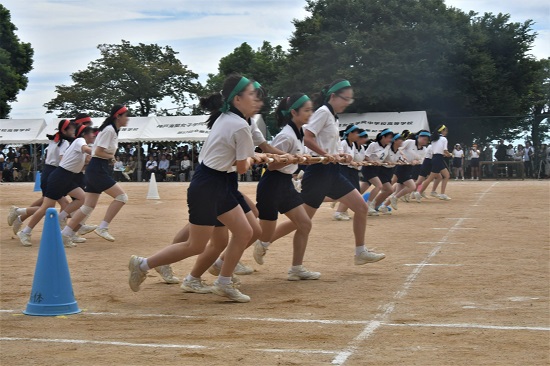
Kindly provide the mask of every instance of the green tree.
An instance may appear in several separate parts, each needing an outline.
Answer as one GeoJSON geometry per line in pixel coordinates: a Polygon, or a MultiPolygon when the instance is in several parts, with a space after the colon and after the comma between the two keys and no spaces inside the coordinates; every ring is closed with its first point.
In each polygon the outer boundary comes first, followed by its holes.
{"type": "Polygon", "coordinates": [[[21,42],[15,33],[17,28],[11,21],[10,11],[0,4],[0,118],[7,118],[11,109],[10,102],[16,101],[18,92],[26,89],[28,82],[27,74],[32,70],[34,52],[30,43],[21,42]]]}
{"type": "Polygon", "coordinates": [[[281,46],[277,46],[273,47],[269,42],[264,41],[261,47],[255,50],[247,43],[243,43],[228,55],[220,59],[217,74],[209,74],[204,91],[210,93],[221,91],[225,77],[230,74],[236,72],[259,81],[269,94],[261,113],[267,116],[266,123],[271,132],[276,132],[274,119],[270,114],[273,108],[275,101],[275,97],[272,93],[279,78],[283,73],[286,65],[286,53],[281,46]]]}
{"type": "Polygon", "coordinates": [[[60,111],[60,116],[72,116],[81,111],[89,111],[93,115],[104,115],[114,104],[123,103],[128,105],[134,114],[141,116],[147,116],[152,113],[162,114],[165,110],[157,109],[157,104],[165,98],[170,99],[184,109],[188,104],[188,100],[194,98],[194,94],[199,93],[200,85],[197,81],[198,75],[190,70],[176,57],[177,53],[169,46],[160,46],[156,44],[143,44],[133,45],[123,39],[121,44],[102,44],[98,46],[102,57],[91,62],[85,70],[78,71],[72,74],[73,85],[56,85],[56,97],[44,105],[49,112],[60,111]]]}
{"type": "Polygon", "coordinates": [[[316,92],[336,77],[348,77],[354,86],[357,101],[347,111],[357,112],[426,110],[432,124],[445,123],[451,128],[451,140],[469,142],[474,139],[487,140],[504,135],[517,121],[506,119],[481,121],[473,116],[516,115],[526,114],[528,108],[521,97],[528,89],[531,71],[528,66],[531,59],[528,52],[535,37],[531,22],[511,23],[508,15],[465,13],[455,8],[447,7],[443,0],[389,0],[385,1],[365,0],[309,0],[306,7],[310,14],[304,20],[294,20],[295,30],[290,40],[290,48],[285,75],[278,80],[275,95],[293,91],[316,92]]]}

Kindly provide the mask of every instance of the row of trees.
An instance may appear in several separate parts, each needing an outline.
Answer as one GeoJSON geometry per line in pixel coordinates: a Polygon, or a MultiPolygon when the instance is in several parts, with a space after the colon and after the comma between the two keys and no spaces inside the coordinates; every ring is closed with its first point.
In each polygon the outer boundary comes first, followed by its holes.
{"type": "MultiPolygon", "coordinates": [[[[86,69],[72,74],[73,84],[56,86],[57,96],[44,105],[64,117],[85,109],[97,115],[104,114],[113,103],[123,101],[131,105],[136,115],[183,113],[204,113],[196,105],[197,96],[219,91],[225,76],[237,71],[259,81],[270,91],[263,112],[269,122],[277,99],[296,91],[313,94],[336,77],[348,78],[354,86],[357,101],[348,109],[352,112],[426,110],[432,124],[443,122],[451,128],[453,140],[468,143],[473,141],[484,142],[499,138],[512,139],[530,131],[536,146],[548,131],[548,123],[544,123],[550,103],[550,59],[537,60],[529,54],[536,36],[532,21],[511,22],[508,14],[477,14],[446,6],[443,0],[385,0],[310,0],[305,2],[309,14],[304,20],[294,20],[295,31],[290,38],[290,50],[265,42],[256,51],[245,42],[219,61],[217,73],[209,74],[205,84],[201,85],[196,74],[183,64],[172,47],[141,44],[133,45],[126,41],[115,45],[100,45],[101,58],[90,63],[86,69]],[[168,98],[180,108],[176,112],[159,109],[159,102],[168,98]]],[[[268,123],[272,133],[276,133],[275,125],[268,123]]]]}

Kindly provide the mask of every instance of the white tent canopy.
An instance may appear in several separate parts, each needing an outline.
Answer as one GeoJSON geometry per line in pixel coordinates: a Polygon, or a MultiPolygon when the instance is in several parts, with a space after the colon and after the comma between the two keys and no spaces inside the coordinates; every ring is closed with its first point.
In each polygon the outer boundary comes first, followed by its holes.
{"type": "Polygon", "coordinates": [[[32,143],[35,138],[43,131],[46,126],[46,123],[44,119],[0,119],[0,143],[5,144],[25,144],[32,143]]]}
{"type": "Polygon", "coordinates": [[[416,132],[423,129],[429,130],[427,115],[425,111],[412,111],[408,112],[387,112],[365,113],[347,113],[339,115],[339,129],[344,130],[348,124],[354,124],[368,132],[369,138],[373,138],[381,131],[388,128],[395,132],[399,133],[404,130],[408,130],[412,132],[416,132]]]}

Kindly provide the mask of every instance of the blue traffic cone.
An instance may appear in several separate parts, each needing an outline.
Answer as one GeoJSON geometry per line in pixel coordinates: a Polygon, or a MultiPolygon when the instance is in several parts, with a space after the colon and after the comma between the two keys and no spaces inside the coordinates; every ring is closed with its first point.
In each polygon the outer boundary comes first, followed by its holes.
{"type": "Polygon", "coordinates": [[[36,174],[34,188],[33,192],[36,192],[41,191],[41,172],[39,171],[37,171],[36,174]]]}
{"type": "Polygon", "coordinates": [[[53,208],[48,208],[46,212],[43,231],[42,235],[30,298],[26,309],[23,313],[27,315],[46,316],[52,316],[73,314],[81,312],[78,306],[74,296],[70,274],[61,235],[58,219],[57,211],[53,208]]]}

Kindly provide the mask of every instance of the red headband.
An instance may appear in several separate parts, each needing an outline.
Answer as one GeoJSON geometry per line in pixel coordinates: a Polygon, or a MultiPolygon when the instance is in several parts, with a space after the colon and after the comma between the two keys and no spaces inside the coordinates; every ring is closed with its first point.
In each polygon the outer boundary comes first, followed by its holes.
{"type": "Polygon", "coordinates": [[[91,123],[92,121],[90,117],[85,117],[75,120],[75,124],[80,125],[88,122],[91,123]]]}
{"type": "Polygon", "coordinates": [[[128,111],[128,108],[125,106],[124,106],[118,110],[113,116],[116,116],[121,115],[128,111]]]}
{"type": "Polygon", "coordinates": [[[81,136],[80,135],[85,128],[89,126],[81,125],[78,129],[76,136],[77,138],[81,136]]]}
{"type": "Polygon", "coordinates": [[[62,126],[58,133],[56,133],[54,138],[54,142],[59,142],[60,138],[60,134],[64,132],[68,127],[70,124],[70,120],[68,119],[63,120],[65,121],[62,126]]]}

